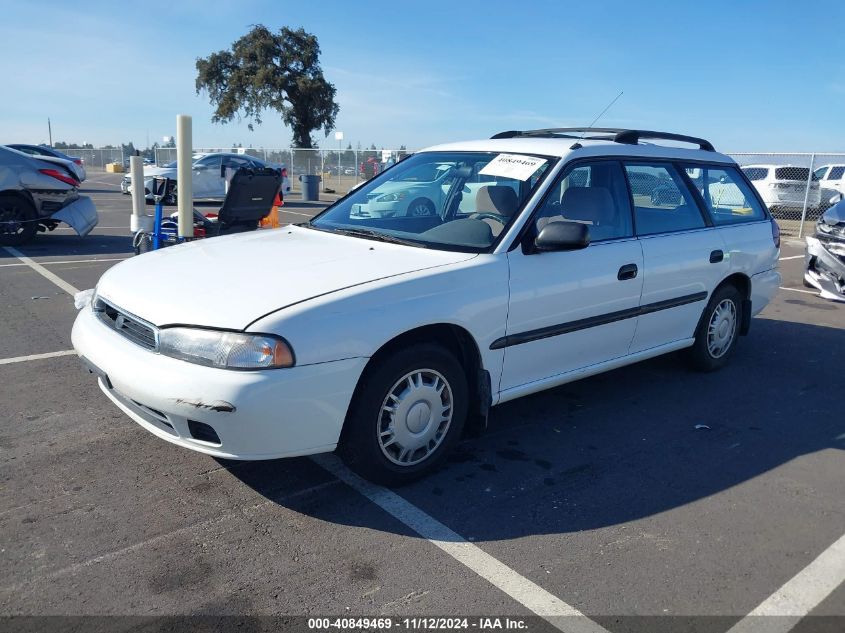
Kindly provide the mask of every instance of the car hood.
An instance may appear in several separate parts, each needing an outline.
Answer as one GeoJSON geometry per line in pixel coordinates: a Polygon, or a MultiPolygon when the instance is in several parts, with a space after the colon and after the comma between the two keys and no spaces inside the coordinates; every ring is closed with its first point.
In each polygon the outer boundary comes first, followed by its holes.
{"type": "Polygon", "coordinates": [[[102,276],[97,287],[98,295],[125,310],[156,325],[184,324],[240,330],[264,315],[312,298],[381,279],[472,259],[476,254],[434,250],[380,242],[291,226],[282,228],[206,239],[166,248],[121,262],[102,276]]]}
{"type": "Polygon", "coordinates": [[[157,176],[163,176],[165,175],[171,178],[175,179],[177,171],[175,169],[158,167],[145,167],[143,171],[144,178],[147,179],[157,176]]]}
{"type": "Polygon", "coordinates": [[[370,192],[369,197],[377,197],[385,194],[420,188],[428,188],[433,186],[436,184],[432,182],[400,181],[386,182],[370,192]]]}
{"type": "Polygon", "coordinates": [[[832,225],[843,223],[845,223],[845,200],[842,200],[825,211],[821,218],[823,222],[832,225]]]}

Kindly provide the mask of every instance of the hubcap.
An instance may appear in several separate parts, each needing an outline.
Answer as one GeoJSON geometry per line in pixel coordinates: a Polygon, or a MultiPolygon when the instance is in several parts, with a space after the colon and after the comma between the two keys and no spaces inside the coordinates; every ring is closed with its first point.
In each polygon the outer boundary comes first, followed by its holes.
{"type": "Polygon", "coordinates": [[[717,305],[712,314],[708,326],[708,334],[707,341],[709,354],[714,358],[720,358],[729,350],[736,334],[737,324],[737,311],[734,302],[728,299],[724,299],[717,305]]]}
{"type": "Polygon", "coordinates": [[[390,461],[400,466],[410,466],[420,463],[433,453],[442,443],[446,436],[452,419],[453,409],[452,390],[443,375],[433,369],[418,369],[406,374],[393,385],[381,406],[378,424],[378,439],[381,450],[390,461]]]}

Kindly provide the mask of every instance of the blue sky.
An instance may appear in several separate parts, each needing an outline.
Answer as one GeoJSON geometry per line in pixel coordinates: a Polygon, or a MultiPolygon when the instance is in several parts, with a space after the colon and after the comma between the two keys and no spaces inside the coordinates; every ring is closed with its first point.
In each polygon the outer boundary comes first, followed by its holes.
{"type": "MultiPolygon", "coordinates": [[[[588,124],[621,90],[625,93],[597,125],[665,130],[705,136],[723,151],[845,151],[845,2],[830,0],[804,5],[793,1],[625,2],[593,0],[586,2],[514,2],[462,0],[456,2],[278,1],[147,0],[143,2],[8,2],[0,26],[0,75],[5,79],[0,109],[1,142],[41,142],[47,139],[46,118],[52,118],[54,140],[115,144],[132,140],[138,147],[174,133],[176,113],[193,115],[195,146],[227,146],[236,141],[257,147],[287,147],[291,135],[270,112],[253,133],[244,124],[212,125],[208,99],[194,92],[195,58],[229,46],[252,25],[303,27],[319,37],[325,76],[337,86],[340,111],[336,127],[345,133],[345,142],[416,148],[445,141],[487,137],[499,130],[588,124]]],[[[334,138],[315,134],[322,147],[337,147],[334,138]]]]}

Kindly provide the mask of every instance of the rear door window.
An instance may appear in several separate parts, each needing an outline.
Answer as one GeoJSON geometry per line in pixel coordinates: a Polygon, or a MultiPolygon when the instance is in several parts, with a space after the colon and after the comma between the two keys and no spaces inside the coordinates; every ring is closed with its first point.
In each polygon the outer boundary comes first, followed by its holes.
{"type": "Polygon", "coordinates": [[[831,170],[827,178],[829,180],[838,180],[842,179],[845,174],[845,166],[834,166],[831,170]]]}
{"type": "Polygon", "coordinates": [[[626,163],[624,167],[630,187],[634,208],[635,225],[638,235],[645,235],[690,230],[706,227],[706,223],[692,194],[673,165],[669,164],[626,163]]]}
{"type": "Polygon", "coordinates": [[[687,175],[696,188],[704,201],[715,225],[731,224],[761,220],[766,218],[766,214],[750,188],[734,167],[721,165],[686,165],[685,169],[687,175]]]}

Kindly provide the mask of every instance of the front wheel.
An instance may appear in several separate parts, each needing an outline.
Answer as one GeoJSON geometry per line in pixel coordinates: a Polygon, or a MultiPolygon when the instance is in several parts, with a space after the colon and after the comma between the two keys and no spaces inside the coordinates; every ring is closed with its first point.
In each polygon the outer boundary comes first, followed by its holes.
{"type": "Polygon", "coordinates": [[[411,202],[408,208],[408,215],[415,217],[425,217],[434,215],[435,211],[435,207],[433,202],[426,198],[420,198],[411,202]]]}
{"type": "Polygon", "coordinates": [[[724,366],[735,349],[742,319],[742,298],[740,293],[733,285],[727,285],[717,289],[711,297],[696,330],[694,345],[689,350],[689,357],[693,367],[701,371],[714,371],[724,366]]]}
{"type": "Polygon", "coordinates": [[[366,478],[385,485],[400,485],[414,480],[431,471],[445,456],[459,439],[466,419],[468,391],[466,376],[462,366],[450,352],[435,344],[417,344],[401,350],[365,372],[348,414],[339,452],[348,466],[366,478]]]}

